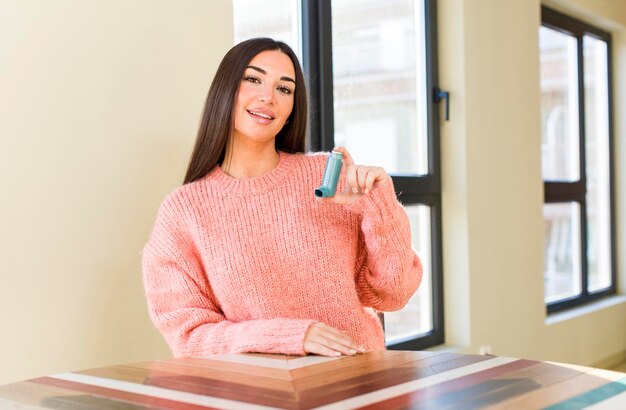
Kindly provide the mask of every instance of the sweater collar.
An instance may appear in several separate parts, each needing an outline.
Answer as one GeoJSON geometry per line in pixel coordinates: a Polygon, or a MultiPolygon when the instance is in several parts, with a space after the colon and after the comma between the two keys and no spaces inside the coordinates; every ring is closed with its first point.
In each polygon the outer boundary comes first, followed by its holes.
{"type": "Polygon", "coordinates": [[[221,190],[226,194],[231,193],[242,195],[259,195],[274,189],[292,172],[296,155],[285,153],[279,150],[279,161],[276,167],[261,176],[241,179],[234,178],[226,173],[217,165],[207,176],[207,181],[221,190]]]}

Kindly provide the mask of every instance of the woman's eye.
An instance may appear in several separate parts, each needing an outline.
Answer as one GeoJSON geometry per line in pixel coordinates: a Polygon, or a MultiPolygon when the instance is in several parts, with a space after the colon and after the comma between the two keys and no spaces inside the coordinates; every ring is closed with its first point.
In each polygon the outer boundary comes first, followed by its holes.
{"type": "Polygon", "coordinates": [[[289,87],[283,86],[279,87],[278,86],[278,90],[282,93],[287,95],[292,93],[292,91],[289,87]]]}
{"type": "Polygon", "coordinates": [[[244,77],[244,80],[253,83],[260,84],[261,82],[259,78],[252,76],[248,76],[244,77]]]}

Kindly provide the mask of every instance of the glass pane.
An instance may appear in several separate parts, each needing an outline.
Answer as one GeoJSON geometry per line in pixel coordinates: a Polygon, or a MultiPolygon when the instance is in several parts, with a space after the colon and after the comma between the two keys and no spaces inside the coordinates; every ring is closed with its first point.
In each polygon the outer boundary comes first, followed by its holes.
{"type": "Polygon", "coordinates": [[[578,91],[577,56],[577,39],[571,36],[545,27],[540,27],[540,76],[541,98],[542,140],[542,165],[543,179],[548,180],[573,181],[580,179],[579,152],[579,114],[578,91]]]}
{"type": "Polygon", "coordinates": [[[233,0],[234,35],[236,44],[244,40],[255,37],[268,37],[285,42],[295,51],[297,55],[301,58],[300,46],[300,23],[299,25],[300,16],[299,1],[287,0],[233,0]]]}
{"type": "Polygon", "coordinates": [[[396,0],[390,3],[377,0],[332,0],[334,111],[335,144],[347,146],[357,163],[382,166],[390,173],[423,175],[428,173],[426,100],[427,96],[425,69],[425,21],[423,0],[396,0]]]}
{"type": "Polygon", "coordinates": [[[433,329],[432,316],[432,276],[431,253],[431,240],[430,207],[425,205],[406,205],[405,208],[408,214],[411,225],[411,234],[413,247],[420,257],[423,267],[423,276],[421,284],[418,290],[405,307],[399,311],[385,314],[385,334],[387,343],[406,337],[413,336],[431,331],[433,329]]]}
{"type": "Polygon", "coordinates": [[[545,301],[547,303],[578,295],[581,293],[581,274],[580,251],[581,247],[580,228],[580,207],[578,203],[562,203],[554,204],[550,203],[543,206],[544,220],[545,255],[544,277],[545,301]]]}
{"type": "Polygon", "coordinates": [[[583,42],[584,68],[585,124],[585,136],[587,203],[587,233],[588,243],[587,254],[589,275],[588,280],[588,291],[592,292],[611,286],[611,224],[610,217],[609,124],[607,48],[606,42],[584,35],[583,42]]]}

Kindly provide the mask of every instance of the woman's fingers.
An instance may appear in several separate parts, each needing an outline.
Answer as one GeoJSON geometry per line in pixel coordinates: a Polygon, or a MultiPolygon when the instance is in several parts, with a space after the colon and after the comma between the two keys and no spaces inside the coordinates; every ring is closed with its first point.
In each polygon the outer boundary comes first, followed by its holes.
{"type": "Polygon", "coordinates": [[[323,337],[325,339],[322,343],[327,347],[341,354],[346,355],[353,355],[357,353],[356,349],[350,346],[345,344],[345,342],[336,339],[323,337]]]}
{"type": "Polygon", "coordinates": [[[316,354],[324,356],[335,357],[340,356],[341,352],[332,349],[320,343],[314,342],[310,342],[309,346],[305,346],[305,351],[308,353],[316,354]]]}
{"type": "Polygon", "coordinates": [[[332,327],[326,325],[326,327],[322,330],[321,335],[327,339],[331,343],[336,343],[340,344],[346,348],[350,350],[354,350],[354,353],[359,350],[359,346],[345,333],[338,330],[332,327]]]}
{"type": "Polygon", "coordinates": [[[305,338],[304,348],[306,353],[313,353],[328,356],[353,355],[364,350],[358,347],[354,341],[345,334],[334,328],[322,323],[314,323],[309,329],[305,338]]]}
{"type": "Polygon", "coordinates": [[[357,167],[353,165],[351,165],[346,168],[346,170],[347,190],[352,192],[353,193],[358,193],[358,187],[359,185],[358,180],[358,176],[357,167]]]}
{"type": "Polygon", "coordinates": [[[343,164],[347,166],[352,165],[354,165],[354,161],[351,155],[345,147],[342,146],[333,148],[334,151],[341,152],[343,156],[343,164]]]}
{"type": "Polygon", "coordinates": [[[348,190],[355,194],[360,193],[369,193],[374,188],[380,185],[384,185],[389,178],[383,168],[377,167],[353,165],[347,168],[346,176],[348,184],[348,190]]]}
{"type": "Polygon", "coordinates": [[[366,191],[367,187],[366,182],[367,184],[367,178],[370,172],[371,168],[372,167],[362,166],[358,166],[357,169],[357,177],[358,189],[360,192],[367,193],[366,191]]]}
{"type": "Polygon", "coordinates": [[[378,175],[374,172],[368,172],[367,176],[364,183],[365,187],[364,193],[369,193],[372,189],[377,176],[378,175]]]}

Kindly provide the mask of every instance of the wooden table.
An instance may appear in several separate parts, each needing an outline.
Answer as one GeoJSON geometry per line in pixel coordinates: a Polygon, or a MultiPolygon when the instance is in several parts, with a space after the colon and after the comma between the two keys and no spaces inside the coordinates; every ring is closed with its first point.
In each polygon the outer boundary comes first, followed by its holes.
{"type": "Polygon", "coordinates": [[[503,357],[431,352],[386,351],[368,353],[354,357],[326,358],[317,356],[299,357],[242,354],[238,355],[218,355],[203,359],[177,359],[112,366],[42,377],[0,387],[0,408],[26,409],[37,408],[68,409],[200,409],[213,408],[246,409],[281,408],[294,409],[316,408],[331,409],[365,408],[376,409],[411,408],[446,409],[499,408],[542,408],[550,406],[555,409],[581,408],[590,405],[604,409],[626,409],[626,374],[578,366],[503,357]]]}

